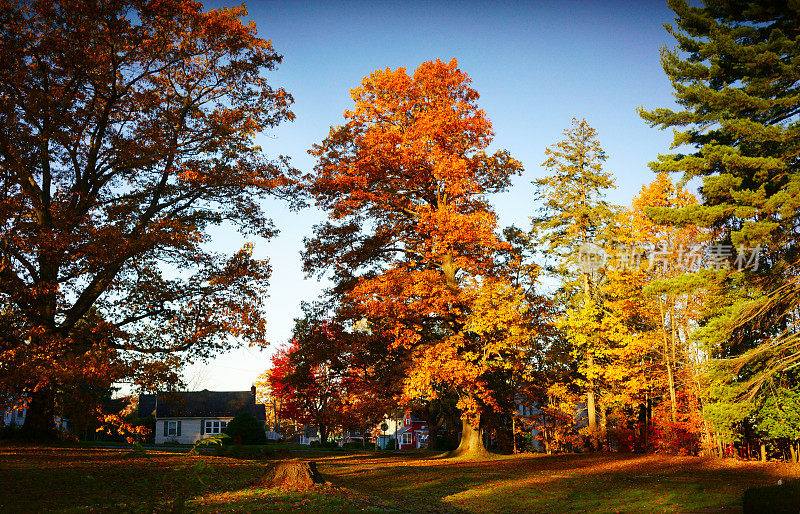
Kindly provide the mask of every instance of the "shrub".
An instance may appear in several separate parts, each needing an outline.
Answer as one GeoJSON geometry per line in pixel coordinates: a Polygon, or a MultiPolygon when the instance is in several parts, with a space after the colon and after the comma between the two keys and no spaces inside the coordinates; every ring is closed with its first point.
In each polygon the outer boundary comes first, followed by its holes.
{"type": "Polygon", "coordinates": [[[274,449],[261,446],[253,446],[235,445],[233,446],[217,446],[214,450],[214,455],[239,459],[269,459],[274,457],[276,453],[274,449]]]}
{"type": "Polygon", "coordinates": [[[228,423],[224,432],[231,437],[236,444],[266,444],[266,435],[264,429],[264,424],[248,413],[241,413],[228,423]]]}
{"type": "Polygon", "coordinates": [[[0,428],[0,439],[13,439],[18,438],[21,432],[21,426],[13,425],[15,424],[11,424],[1,427],[0,428]]]}
{"type": "Polygon", "coordinates": [[[800,480],[785,482],[781,485],[776,485],[761,487],[754,487],[746,490],[743,496],[743,511],[745,514],[756,513],[797,513],[800,509],[800,480]]]}

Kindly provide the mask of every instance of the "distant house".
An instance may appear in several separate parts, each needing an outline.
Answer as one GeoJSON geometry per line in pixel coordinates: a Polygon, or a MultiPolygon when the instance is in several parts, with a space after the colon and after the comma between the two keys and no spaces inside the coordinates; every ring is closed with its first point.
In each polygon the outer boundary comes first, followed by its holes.
{"type": "MultiPolygon", "coordinates": [[[[2,426],[15,426],[20,427],[24,425],[27,414],[27,408],[22,407],[18,408],[11,408],[3,411],[2,420],[2,426]]],[[[54,423],[58,431],[68,431],[68,419],[54,415],[54,423]]]]}
{"type": "Polygon", "coordinates": [[[232,419],[241,413],[246,412],[252,415],[259,421],[266,422],[266,413],[264,404],[257,404],[255,400],[255,386],[249,391],[219,392],[206,390],[193,392],[162,392],[155,394],[143,394],[139,396],[139,417],[153,417],[155,421],[155,444],[175,443],[184,444],[194,444],[197,440],[221,434],[232,419]]]}
{"type": "Polygon", "coordinates": [[[397,440],[397,432],[404,428],[404,423],[403,419],[391,417],[387,417],[372,430],[378,447],[381,449],[386,449],[390,447],[390,442],[393,440],[397,440]],[[386,430],[383,430],[383,426],[385,426],[386,430]]]}
{"type": "Polygon", "coordinates": [[[397,430],[395,436],[399,450],[405,450],[423,448],[427,448],[428,432],[427,422],[419,419],[412,416],[410,412],[405,412],[403,419],[403,426],[397,430]]]}
{"type": "Polygon", "coordinates": [[[267,430],[265,434],[268,441],[279,441],[283,439],[283,438],[279,432],[272,430],[267,430]]]}
{"type": "Polygon", "coordinates": [[[318,429],[316,426],[308,425],[304,425],[297,435],[297,442],[300,444],[309,445],[313,442],[319,442],[320,438],[318,429]]]}
{"type": "Polygon", "coordinates": [[[6,409],[3,414],[3,425],[8,426],[12,425],[21,426],[23,425],[26,417],[27,409],[23,408],[6,409]]]}

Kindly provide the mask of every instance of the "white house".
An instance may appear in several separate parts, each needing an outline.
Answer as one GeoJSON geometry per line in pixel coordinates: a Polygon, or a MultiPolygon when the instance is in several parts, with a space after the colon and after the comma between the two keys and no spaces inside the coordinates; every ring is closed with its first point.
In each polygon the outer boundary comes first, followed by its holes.
{"type": "MultiPolygon", "coordinates": [[[[27,409],[23,407],[19,408],[10,408],[3,411],[3,426],[15,426],[20,427],[24,424],[27,414],[27,409]]],[[[68,431],[68,419],[56,416],[55,415],[54,420],[57,429],[63,431],[68,431]]]]}
{"type": "Polygon", "coordinates": [[[4,411],[3,416],[3,421],[5,426],[15,425],[18,426],[22,426],[24,423],[27,411],[27,409],[23,408],[17,409],[9,409],[4,411]]]}
{"type": "Polygon", "coordinates": [[[220,392],[207,390],[192,392],[163,392],[139,396],[139,417],[155,417],[155,444],[194,444],[197,440],[210,437],[222,433],[230,421],[240,413],[246,412],[252,415],[259,421],[266,422],[266,413],[264,404],[257,404],[255,400],[255,385],[248,391],[220,392]]]}

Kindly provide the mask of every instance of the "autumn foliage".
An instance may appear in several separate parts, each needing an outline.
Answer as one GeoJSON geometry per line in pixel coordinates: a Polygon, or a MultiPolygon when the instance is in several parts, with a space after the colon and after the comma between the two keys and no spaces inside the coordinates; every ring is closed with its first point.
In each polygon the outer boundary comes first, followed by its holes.
{"type": "Polygon", "coordinates": [[[254,25],[243,23],[244,7],[203,12],[200,2],[102,1],[88,3],[68,0],[15,2],[0,1],[0,174],[0,384],[11,398],[28,398],[31,409],[25,423],[38,432],[48,432],[56,395],[70,395],[75,385],[106,386],[123,378],[147,389],[175,382],[185,359],[205,358],[235,343],[264,344],[262,301],[270,270],[268,263],[252,257],[252,245],[226,256],[205,247],[210,227],[225,222],[252,236],[270,237],[275,231],[258,203],[264,196],[287,193],[291,180],[284,161],[267,161],[254,142],[254,134],[294,117],[289,110],[292,98],[284,89],[270,87],[264,74],[282,61],[269,42],[258,37],[254,25]]]}
{"type": "Polygon", "coordinates": [[[412,360],[403,389],[404,402],[419,397],[435,398],[442,390],[456,391],[464,414],[464,444],[471,444],[475,451],[483,450],[479,438],[466,443],[471,427],[478,428],[481,412],[495,404],[485,376],[522,334],[519,323],[525,311],[514,288],[494,272],[494,256],[507,245],[498,237],[495,217],[486,195],[504,190],[522,166],[506,152],[486,153],[493,136],[488,118],[477,105],[478,95],[455,60],[448,63],[436,61],[421,64],[411,76],[402,68],[375,71],[351,92],[355,107],[345,112],[346,124],[332,128],[327,138],[310,151],[318,161],[305,186],[320,207],[329,212],[330,221],[315,228],[315,237],[307,241],[306,270],[329,272],[336,282],[335,294],[340,294],[390,346],[407,349],[412,360]]]}

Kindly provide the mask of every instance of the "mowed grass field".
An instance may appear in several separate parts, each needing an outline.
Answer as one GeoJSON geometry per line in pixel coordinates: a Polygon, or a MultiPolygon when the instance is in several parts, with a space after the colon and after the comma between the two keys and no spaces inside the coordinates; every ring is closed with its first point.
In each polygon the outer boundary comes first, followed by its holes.
{"type": "Polygon", "coordinates": [[[791,465],[650,455],[610,454],[500,456],[486,461],[455,461],[436,454],[298,453],[298,458],[315,460],[330,484],[305,491],[291,491],[257,486],[268,462],[153,452],[142,455],[116,450],[14,447],[0,447],[0,512],[66,511],[145,512],[168,510],[194,512],[601,512],[739,512],[742,493],[750,486],[775,483],[779,478],[800,478],[800,468],[791,465]]]}

